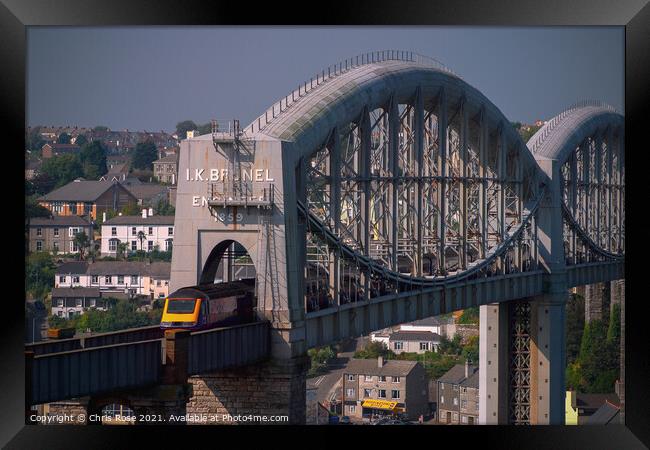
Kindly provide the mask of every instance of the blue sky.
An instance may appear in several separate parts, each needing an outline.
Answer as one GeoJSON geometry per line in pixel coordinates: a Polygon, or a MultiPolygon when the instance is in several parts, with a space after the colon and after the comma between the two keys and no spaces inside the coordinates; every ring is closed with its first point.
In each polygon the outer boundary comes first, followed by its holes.
{"type": "Polygon", "coordinates": [[[550,118],[579,99],[603,100],[624,112],[624,29],[620,27],[544,27],[522,28],[483,27],[110,27],[88,28],[62,27],[34,27],[28,29],[27,101],[27,125],[108,126],[113,129],[173,131],[177,122],[188,118],[202,124],[213,118],[224,120],[236,118],[246,125],[274,102],[325,67],[351,56],[375,50],[394,49],[413,51],[438,59],[483,93],[512,121],[531,122],[538,118],[550,118]]]}

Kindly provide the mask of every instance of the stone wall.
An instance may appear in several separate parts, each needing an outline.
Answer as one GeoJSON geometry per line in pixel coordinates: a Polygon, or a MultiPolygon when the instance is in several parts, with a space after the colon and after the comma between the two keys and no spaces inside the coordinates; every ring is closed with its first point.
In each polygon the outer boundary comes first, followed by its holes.
{"type": "Polygon", "coordinates": [[[272,361],[250,366],[215,373],[192,376],[187,380],[191,386],[191,392],[186,406],[187,414],[202,415],[216,414],[218,420],[201,420],[192,423],[216,424],[304,424],[306,419],[306,375],[309,364],[309,358],[301,357],[283,361],[272,361]],[[269,420],[274,415],[274,422],[269,420]],[[246,417],[250,415],[262,417],[246,417]],[[282,416],[281,422],[277,419],[282,416]],[[268,418],[264,422],[263,417],[268,418]]]}

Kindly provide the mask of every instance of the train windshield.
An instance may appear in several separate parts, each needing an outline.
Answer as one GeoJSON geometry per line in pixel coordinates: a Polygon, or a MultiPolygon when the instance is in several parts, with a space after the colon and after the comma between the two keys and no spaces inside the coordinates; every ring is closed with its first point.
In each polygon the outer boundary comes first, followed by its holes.
{"type": "Polygon", "coordinates": [[[196,303],[196,299],[186,299],[168,298],[167,307],[167,313],[193,313],[195,308],[196,303]]]}

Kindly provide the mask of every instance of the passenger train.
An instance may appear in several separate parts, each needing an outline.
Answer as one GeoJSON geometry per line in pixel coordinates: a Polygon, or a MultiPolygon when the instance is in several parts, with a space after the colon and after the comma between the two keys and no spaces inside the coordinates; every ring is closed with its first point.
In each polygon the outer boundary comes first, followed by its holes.
{"type": "Polygon", "coordinates": [[[246,279],[237,281],[214,284],[206,284],[180,288],[166,298],[160,325],[161,329],[185,329],[194,331],[211,328],[254,322],[256,318],[255,312],[254,279],[246,279]]]}

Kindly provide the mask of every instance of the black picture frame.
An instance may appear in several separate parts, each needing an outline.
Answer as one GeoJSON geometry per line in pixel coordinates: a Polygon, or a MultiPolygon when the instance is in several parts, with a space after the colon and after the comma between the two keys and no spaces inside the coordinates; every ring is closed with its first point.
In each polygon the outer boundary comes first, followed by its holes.
{"type": "MultiPolygon", "coordinates": [[[[5,157],[16,158],[16,164],[7,163],[4,175],[5,203],[21,204],[21,196],[12,192],[12,187],[24,182],[18,149],[24,144],[26,68],[26,26],[219,25],[255,25],[275,23],[286,25],[387,25],[591,26],[625,26],[625,107],[627,182],[642,182],[642,154],[649,150],[640,137],[647,127],[650,98],[650,6],[647,1],[565,0],[474,1],[470,0],[422,1],[413,2],[365,1],[335,7],[329,3],[302,4],[281,10],[280,2],[247,6],[242,2],[223,2],[122,0],[109,2],[96,0],[3,0],[0,4],[0,94],[5,135],[5,157]]],[[[290,432],[291,440],[298,444],[311,445],[315,442],[345,443],[338,434],[369,434],[369,427],[295,427],[268,427],[249,434],[250,427],[116,427],[34,426],[24,425],[24,379],[23,328],[19,266],[24,250],[22,240],[10,238],[25,227],[17,208],[6,207],[7,243],[4,268],[8,287],[2,300],[4,324],[0,329],[0,376],[2,391],[0,414],[0,444],[9,448],[115,448],[119,445],[131,447],[136,436],[146,439],[150,447],[159,439],[168,444],[196,445],[208,436],[216,443],[230,433],[241,443],[255,437],[270,443],[278,432],[290,432]]],[[[628,189],[627,235],[632,236],[626,253],[626,426],[534,427],[413,427],[372,430],[372,436],[383,443],[393,439],[397,445],[420,445],[421,439],[433,439],[429,445],[436,445],[440,435],[462,444],[472,443],[500,448],[638,448],[650,445],[649,344],[642,284],[637,284],[636,268],[644,269],[643,250],[640,227],[645,225],[641,208],[634,209],[635,201],[644,202],[643,194],[637,195],[634,189],[628,189]]]]}

